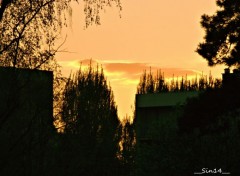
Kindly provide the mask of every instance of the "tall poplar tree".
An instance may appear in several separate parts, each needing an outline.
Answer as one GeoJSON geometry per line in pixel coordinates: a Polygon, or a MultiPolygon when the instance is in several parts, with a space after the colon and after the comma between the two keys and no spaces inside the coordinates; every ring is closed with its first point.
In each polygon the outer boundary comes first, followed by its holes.
{"type": "Polygon", "coordinates": [[[64,99],[62,111],[62,119],[65,126],[64,133],[69,136],[70,135],[75,136],[75,142],[73,142],[73,147],[76,143],[80,143],[82,148],[80,153],[88,153],[88,156],[77,156],[82,159],[86,157],[83,161],[81,168],[85,167],[85,170],[82,171],[83,175],[86,172],[91,175],[116,175],[115,171],[117,171],[117,161],[118,163],[117,155],[119,151],[120,133],[120,122],[117,113],[117,107],[115,103],[113,93],[110,86],[108,86],[107,81],[104,75],[103,70],[98,68],[94,69],[91,64],[90,64],[86,71],[80,67],[79,71],[69,78],[68,82],[67,82],[64,94],[64,99]]]}

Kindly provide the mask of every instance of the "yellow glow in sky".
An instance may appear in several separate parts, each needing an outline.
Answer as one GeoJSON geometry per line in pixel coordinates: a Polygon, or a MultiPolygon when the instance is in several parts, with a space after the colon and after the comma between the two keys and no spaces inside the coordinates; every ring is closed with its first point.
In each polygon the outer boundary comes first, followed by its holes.
{"type": "Polygon", "coordinates": [[[198,43],[202,41],[204,33],[200,26],[200,18],[204,13],[209,14],[213,14],[216,10],[215,0],[147,0],[122,0],[123,11],[121,13],[121,18],[119,18],[118,9],[113,7],[106,9],[106,12],[101,14],[101,26],[92,26],[84,30],[84,17],[82,3],[73,5],[72,27],[62,31],[62,42],[67,34],[67,40],[62,49],[69,52],[59,52],[56,57],[59,62],[63,67],[63,72],[67,77],[69,72],[78,68],[80,60],[93,59],[102,64],[106,75],[113,89],[120,117],[121,119],[126,114],[132,115],[132,111],[131,106],[134,106],[134,99],[138,81],[143,70],[150,67],[161,68],[166,71],[169,75],[181,73],[184,77],[186,73],[190,74],[189,69],[193,74],[203,71],[206,75],[211,70],[214,77],[220,77],[223,67],[208,68],[206,61],[199,56],[195,51],[198,43]]]}

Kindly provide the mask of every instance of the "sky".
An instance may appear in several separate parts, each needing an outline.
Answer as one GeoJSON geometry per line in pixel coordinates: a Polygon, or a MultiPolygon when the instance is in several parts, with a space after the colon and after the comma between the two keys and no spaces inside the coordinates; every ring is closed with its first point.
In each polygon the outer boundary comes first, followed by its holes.
{"type": "Polygon", "coordinates": [[[221,78],[224,66],[208,67],[206,61],[198,55],[195,51],[199,42],[203,41],[204,31],[200,25],[200,19],[202,14],[213,14],[216,10],[215,0],[144,0],[121,0],[123,9],[120,13],[118,9],[114,7],[108,8],[101,14],[101,26],[93,25],[85,29],[83,6],[82,2],[72,4],[72,17],[67,28],[62,30],[59,43],[62,43],[66,36],[66,41],[61,48],[62,52],[57,53],[56,57],[62,68],[63,75],[68,77],[69,73],[78,69],[81,61],[83,65],[88,65],[90,59],[95,63],[102,65],[107,79],[113,90],[117,106],[120,119],[123,119],[127,114],[133,116],[134,102],[137,85],[141,75],[146,68],[148,71],[150,66],[154,72],[159,68],[165,73],[165,77],[179,76],[179,77],[187,75],[191,76],[203,73],[207,75],[210,71],[215,78],[221,78]]]}

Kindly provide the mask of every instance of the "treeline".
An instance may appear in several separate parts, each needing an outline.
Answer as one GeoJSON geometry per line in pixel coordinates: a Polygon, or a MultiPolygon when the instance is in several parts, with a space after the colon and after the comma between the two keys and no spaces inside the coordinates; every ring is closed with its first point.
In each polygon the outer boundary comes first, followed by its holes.
{"type": "Polygon", "coordinates": [[[133,125],[128,117],[122,122],[120,122],[117,112],[117,107],[114,100],[114,96],[111,88],[107,82],[102,69],[98,65],[95,69],[90,63],[87,69],[80,68],[76,73],[70,76],[65,85],[65,89],[63,95],[61,116],[61,133],[57,135],[57,139],[58,147],[54,149],[58,152],[55,167],[57,170],[58,175],[76,175],[87,176],[102,175],[106,176],[119,175],[132,175],[132,166],[134,162],[135,139],[135,134],[133,129],[133,125]]]}
{"type": "Polygon", "coordinates": [[[47,80],[49,84],[43,85],[47,82],[36,80],[42,78],[37,75],[34,80],[34,88],[30,87],[31,80],[27,79],[29,74],[30,79],[34,71],[28,70],[26,78],[26,86],[19,91],[19,81],[21,87],[25,79],[20,78],[16,81],[11,81],[11,75],[2,80],[7,84],[10,78],[11,85],[7,86],[0,84],[0,89],[9,93],[11,97],[1,94],[2,100],[0,104],[0,136],[2,140],[0,156],[0,176],[15,175],[39,175],[53,176],[57,175],[62,176],[68,175],[75,176],[97,176],[101,175],[106,176],[122,176],[134,174],[133,168],[135,160],[136,135],[134,130],[134,126],[130,121],[130,117],[127,116],[123,122],[119,121],[116,105],[111,87],[108,83],[102,68],[97,66],[95,69],[91,64],[85,70],[80,66],[80,70],[73,74],[67,79],[60,79],[58,90],[52,90],[59,92],[52,97],[51,91],[48,86],[52,84],[52,79],[47,80]],[[54,99],[54,116],[52,117],[52,101],[54,99]],[[56,128],[53,127],[53,119],[55,122],[56,128]],[[46,92],[39,91],[42,87],[46,92]],[[49,111],[48,113],[40,112],[45,110],[49,111]],[[39,96],[43,97],[41,100],[39,100],[39,96]],[[37,93],[30,93],[35,91],[37,93]]]}
{"type": "MultiPolygon", "coordinates": [[[[90,62],[88,69],[84,69],[80,66],[79,70],[64,81],[63,90],[57,100],[62,103],[58,104],[56,123],[59,131],[50,129],[43,134],[35,131],[45,128],[32,126],[30,131],[25,131],[30,138],[20,137],[18,145],[6,143],[2,146],[0,175],[13,175],[17,173],[21,175],[50,175],[93,176],[99,175],[108,176],[131,176],[135,175],[142,176],[154,175],[175,176],[184,175],[189,176],[205,167],[212,168],[219,168],[234,175],[239,175],[238,163],[240,163],[240,95],[239,90],[240,84],[235,83],[231,86],[222,86],[221,81],[203,76],[190,82],[187,78],[179,80],[173,79],[170,83],[165,80],[164,74],[160,72],[154,77],[152,72],[148,73],[144,71],[139,83],[137,93],[143,94],[176,91],[182,91],[201,90],[199,97],[188,100],[185,106],[177,106],[172,108],[169,118],[161,118],[150,121],[151,127],[148,134],[151,138],[141,142],[137,137],[138,118],[133,113],[133,123],[128,116],[121,122],[118,117],[117,110],[112,89],[107,80],[101,67],[93,67],[90,62]],[[14,147],[14,152],[6,152],[5,149],[14,147]]],[[[7,142],[9,135],[3,131],[7,142]]]]}
{"type": "MultiPolygon", "coordinates": [[[[181,175],[189,176],[195,173],[201,173],[203,168],[207,168],[213,172],[214,169],[229,173],[232,175],[239,175],[240,173],[238,168],[240,155],[240,94],[239,92],[240,84],[239,80],[226,81],[228,85],[222,85],[220,80],[214,80],[210,77],[208,80],[203,77],[191,84],[195,89],[184,88],[184,80],[180,80],[180,89],[179,82],[172,83],[165,89],[163,89],[166,82],[163,78],[163,74],[158,75],[154,78],[152,73],[144,71],[138,86],[138,93],[144,94],[161,92],[178,91],[182,90],[186,91],[193,90],[202,90],[198,97],[188,99],[185,106],[179,106],[173,107],[167,116],[153,120],[149,120],[151,128],[148,130],[147,135],[152,137],[143,141],[138,141],[138,146],[136,158],[137,166],[137,175],[145,176],[150,175],[178,176],[181,175]],[[158,91],[160,86],[162,91],[158,91]]],[[[150,118],[146,116],[145,118],[150,118]]]]}
{"type": "Polygon", "coordinates": [[[154,93],[166,92],[179,91],[199,91],[209,89],[220,88],[221,86],[221,81],[220,79],[216,79],[212,77],[211,72],[208,77],[202,73],[199,77],[199,79],[197,75],[194,79],[188,79],[188,75],[180,77],[174,77],[174,74],[170,81],[167,81],[164,76],[164,72],[161,72],[161,70],[158,70],[156,74],[153,73],[150,67],[150,71],[148,72],[145,70],[142,75],[140,79],[140,81],[137,88],[137,93],[139,94],[154,93]]]}

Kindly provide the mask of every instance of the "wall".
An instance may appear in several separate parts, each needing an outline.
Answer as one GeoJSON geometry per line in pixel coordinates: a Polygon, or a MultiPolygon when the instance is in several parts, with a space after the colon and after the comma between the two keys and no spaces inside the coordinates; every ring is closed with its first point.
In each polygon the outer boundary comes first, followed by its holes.
{"type": "Polygon", "coordinates": [[[49,71],[41,71],[35,70],[0,67],[0,136],[1,142],[0,151],[1,165],[0,174],[8,173],[9,175],[18,173],[18,175],[40,175],[43,165],[43,160],[45,152],[45,146],[53,129],[53,73],[49,71]]]}
{"type": "Polygon", "coordinates": [[[169,151],[170,146],[176,146],[177,142],[172,139],[178,139],[175,137],[177,132],[177,121],[178,117],[181,112],[181,108],[185,103],[187,99],[191,97],[195,97],[199,95],[199,91],[187,92],[174,92],[136,95],[136,138],[137,142],[136,155],[136,175],[141,175],[145,176],[150,175],[165,175],[163,165],[175,157],[172,150],[169,151]],[[167,158],[166,162],[164,160],[167,158]]]}
{"type": "Polygon", "coordinates": [[[173,92],[150,94],[140,94],[136,95],[136,108],[137,130],[137,140],[145,139],[147,138],[151,138],[151,136],[150,132],[153,125],[170,119],[166,119],[168,118],[172,118],[176,115],[177,111],[176,111],[178,107],[183,106],[188,98],[198,96],[199,92],[200,91],[189,91],[187,92],[173,92]]]}

